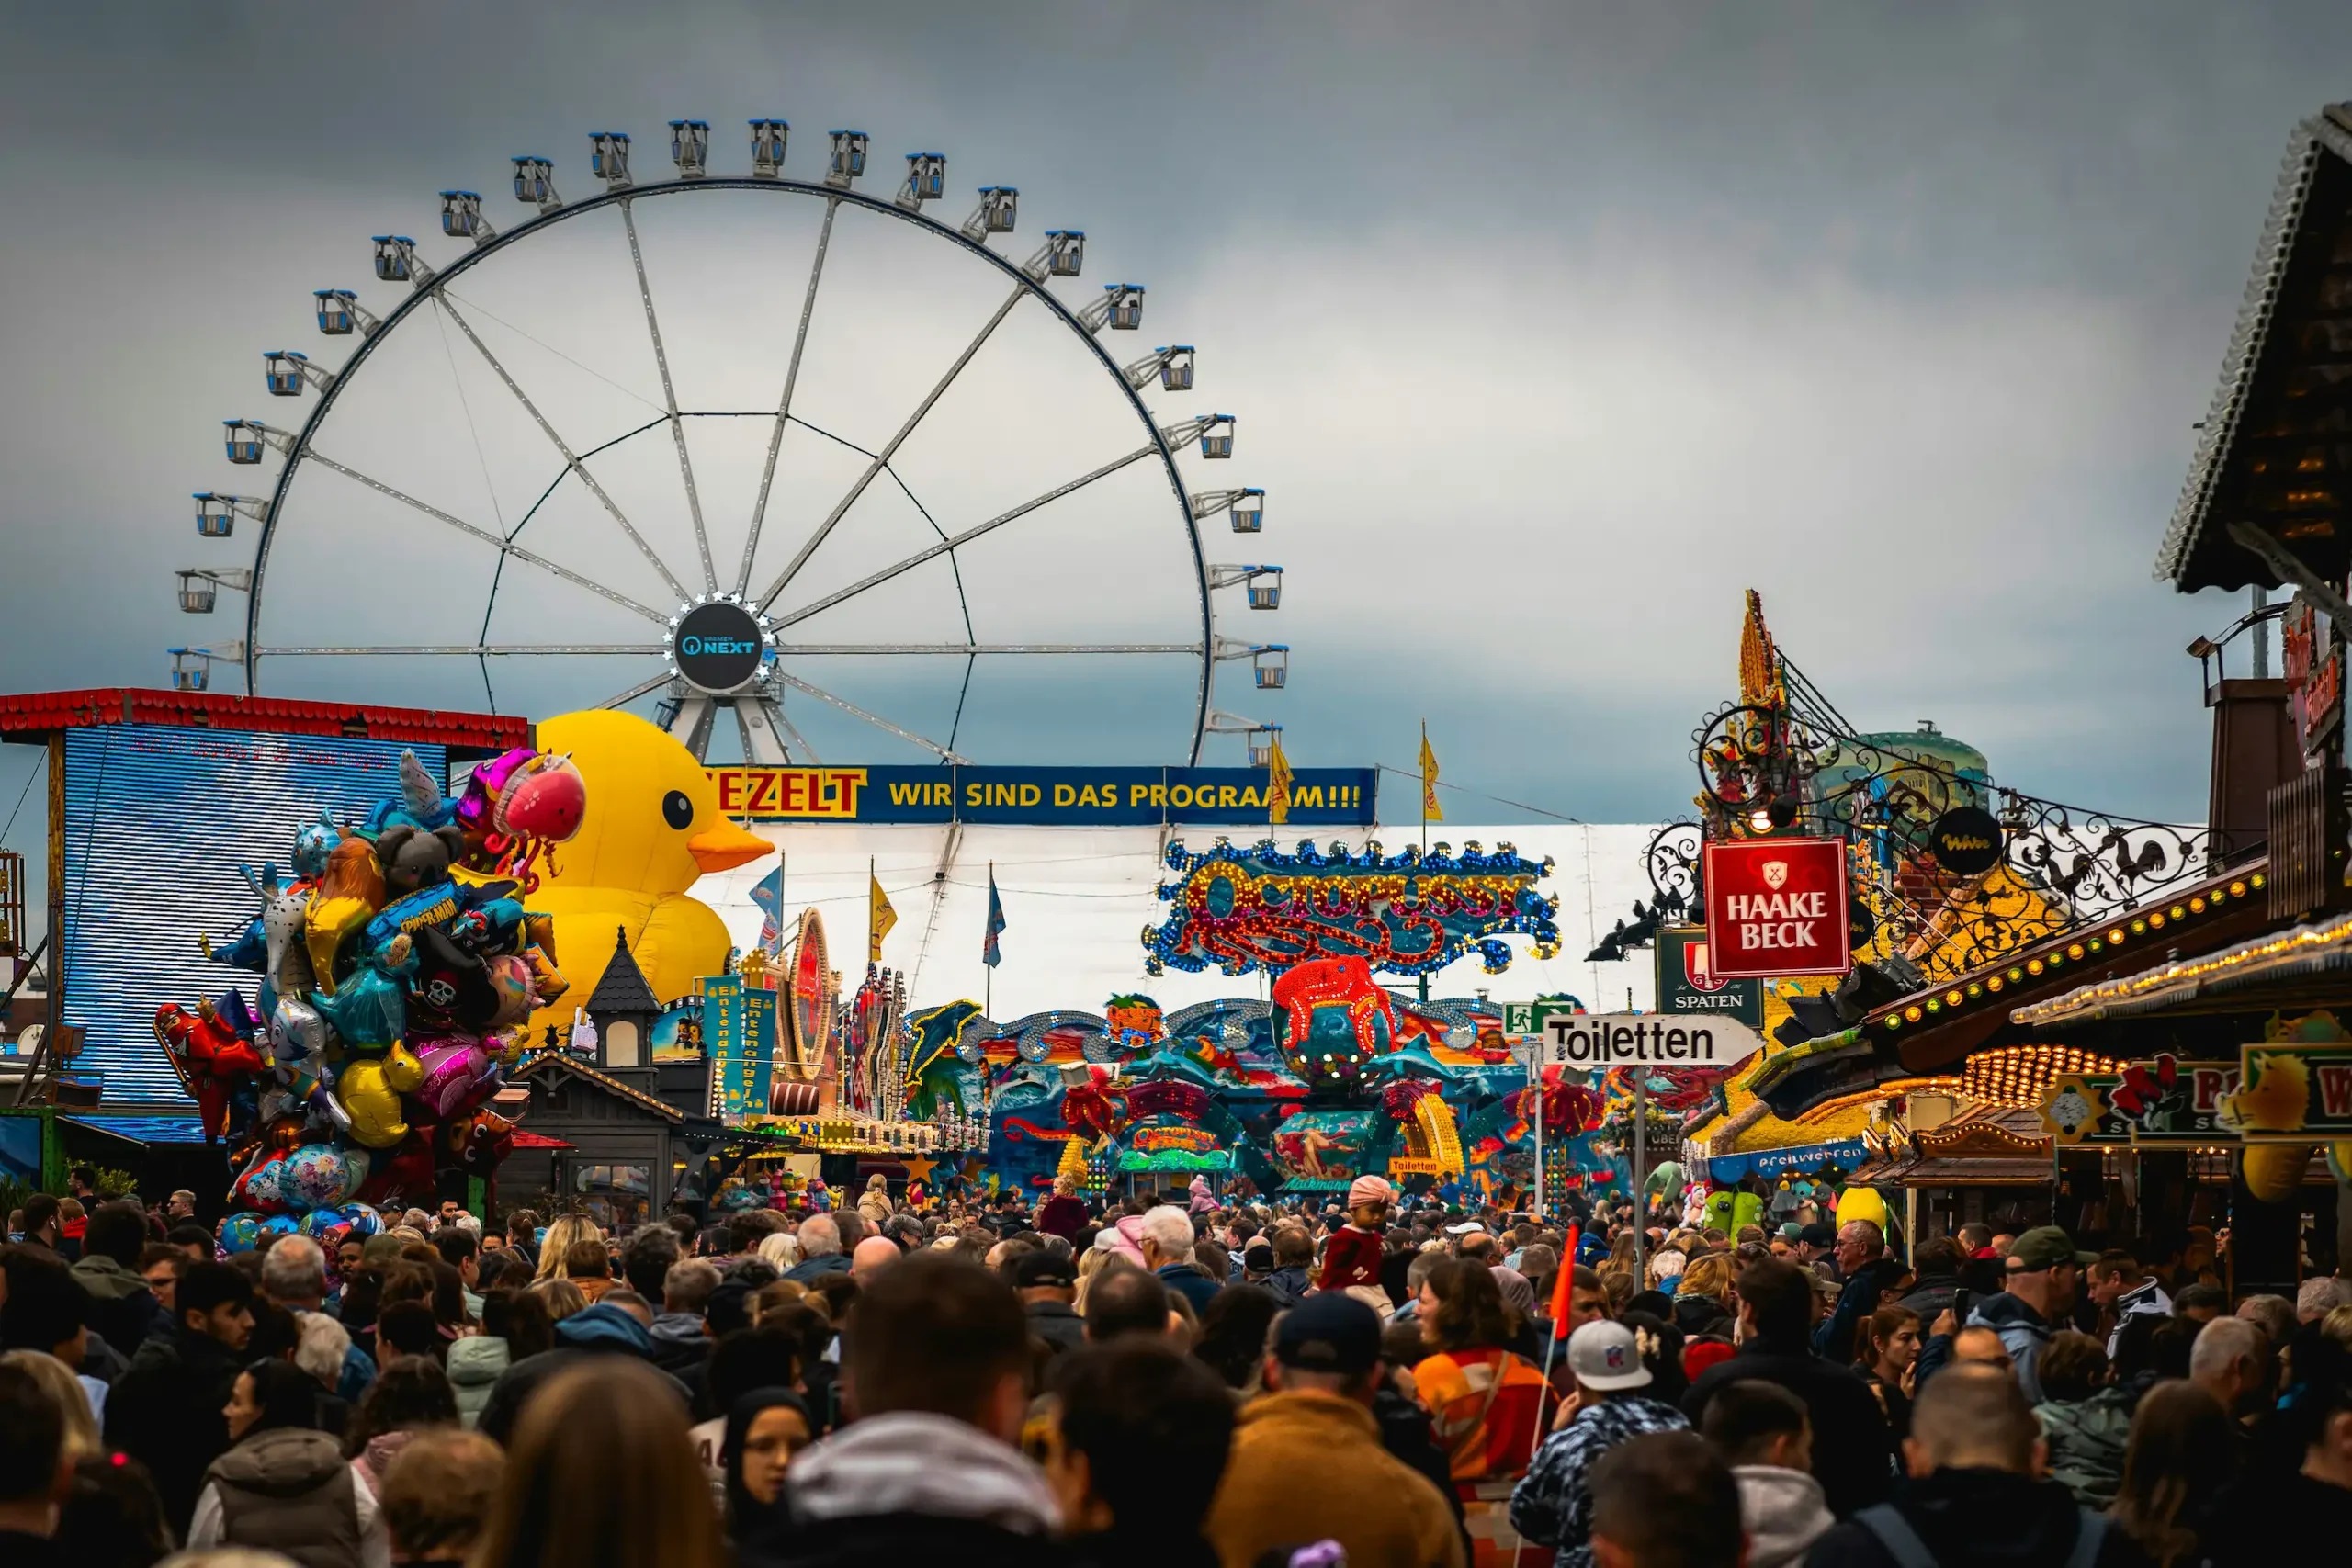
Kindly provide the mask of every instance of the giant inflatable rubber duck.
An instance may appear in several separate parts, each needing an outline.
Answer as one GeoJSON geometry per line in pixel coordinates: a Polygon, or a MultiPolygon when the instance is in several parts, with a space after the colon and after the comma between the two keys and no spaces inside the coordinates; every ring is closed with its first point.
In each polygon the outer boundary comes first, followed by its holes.
{"type": "Polygon", "coordinates": [[[568,755],[586,785],[586,810],[577,834],[543,864],[541,886],[528,897],[529,908],[554,917],[557,954],[571,987],[560,1004],[532,1019],[535,1045],[550,1024],[569,1029],[573,1009],[593,995],[620,931],[659,999],[668,1002],[689,994],[695,979],[722,973],[732,943],[718,913],[688,894],[698,877],[741,865],[773,852],[775,845],[727,821],[704,767],[677,739],[640,717],[614,710],[568,714],[538,724],[537,743],[542,751],[568,755]]]}

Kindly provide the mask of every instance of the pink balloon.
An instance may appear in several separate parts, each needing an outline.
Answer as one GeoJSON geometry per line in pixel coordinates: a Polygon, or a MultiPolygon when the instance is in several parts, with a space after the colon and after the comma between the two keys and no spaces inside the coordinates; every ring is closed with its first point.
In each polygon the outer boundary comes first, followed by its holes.
{"type": "Polygon", "coordinates": [[[478,1102],[486,1078],[494,1073],[494,1066],[478,1038],[461,1035],[412,1035],[410,1044],[424,1068],[424,1080],[412,1098],[424,1112],[424,1120],[437,1123],[478,1102]]]}

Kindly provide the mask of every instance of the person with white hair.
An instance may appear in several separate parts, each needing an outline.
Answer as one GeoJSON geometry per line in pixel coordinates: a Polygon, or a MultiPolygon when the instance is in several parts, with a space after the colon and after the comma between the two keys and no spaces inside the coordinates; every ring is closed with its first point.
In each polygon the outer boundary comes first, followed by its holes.
{"type": "Polygon", "coordinates": [[[787,1273],[802,1260],[801,1244],[797,1236],[789,1232],[778,1230],[763,1237],[756,1249],[756,1256],[775,1267],[780,1276],[787,1273]]]}
{"type": "Polygon", "coordinates": [[[805,1285],[827,1274],[849,1271],[851,1260],[844,1251],[840,1228],[833,1217],[819,1213],[801,1221],[797,1236],[802,1259],[785,1273],[785,1278],[805,1285]]]}
{"type": "Polygon", "coordinates": [[[2295,1302],[2295,1314],[2298,1324],[2308,1324],[2322,1321],[2335,1309],[2352,1304],[2352,1282],[2335,1275],[2324,1275],[2305,1280],[2298,1291],[2295,1302]]]}
{"type": "Polygon", "coordinates": [[[2257,1325],[2245,1318],[2218,1317],[2206,1324],[2199,1332],[2191,1351],[2188,1379],[2213,1394],[2233,1419],[2267,1405],[2270,1397],[2272,1359],[2267,1337],[2257,1325]]]}
{"type": "MultiPolygon", "coordinates": [[[[261,1292],[272,1303],[298,1315],[323,1315],[323,1301],[327,1285],[325,1257],[319,1244],[308,1236],[295,1235],[280,1237],[264,1257],[261,1270],[261,1292]]],[[[321,1379],[333,1393],[354,1404],[375,1380],[378,1367],[367,1351],[351,1343],[346,1332],[339,1353],[340,1370],[334,1376],[321,1379]]]]}
{"type": "Polygon", "coordinates": [[[1204,1310],[1221,1286],[1193,1264],[1194,1235],[1193,1216],[1182,1207],[1162,1203],[1143,1214],[1138,1243],[1148,1269],[1157,1275],[1170,1291],[1182,1295],[1196,1312],[1204,1310]]]}

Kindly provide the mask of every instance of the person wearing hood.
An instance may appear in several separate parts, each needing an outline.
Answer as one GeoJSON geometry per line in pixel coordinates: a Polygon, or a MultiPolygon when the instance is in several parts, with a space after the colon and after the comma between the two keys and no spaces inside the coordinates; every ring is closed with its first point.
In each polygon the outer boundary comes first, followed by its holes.
{"type": "Polygon", "coordinates": [[[1787,1261],[1765,1257],[1749,1264],[1736,1282],[1740,1347],[1734,1355],[1705,1369],[1680,1400],[1684,1414],[1703,1427],[1708,1403],[1732,1382],[1753,1379],[1783,1387],[1807,1405],[1815,1475],[1820,1478],[1832,1513],[1841,1517],[1884,1498],[1892,1489],[1893,1454],[1884,1415],[1862,1378],[1852,1368],[1837,1365],[1814,1353],[1808,1342],[1813,1302],[1812,1275],[1787,1261]]]}
{"type": "Polygon", "coordinates": [[[2103,1510],[2115,1501],[2121,1479],[2136,1402],[2133,1394],[2108,1383],[2109,1360],[2096,1337],[2067,1329],[2053,1336],[2038,1366],[2044,1399],[2033,1411],[2047,1450],[2046,1474],[2066,1486],[2083,1506],[2103,1510]]]}
{"type": "Polygon", "coordinates": [[[1742,1521],[1749,1544],[1746,1568],[1781,1568],[1802,1560],[1811,1544],[1834,1525],[1821,1485],[1811,1473],[1811,1431],[1804,1402],[1776,1384],[1749,1381],[1730,1384],[1709,1404],[1702,1436],[1730,1462],[1740,1498],[1742,1521]]]}
{"type": "Polygon", "coordinates": [[[475,1429],[500,1378],[514,1361],[554,1348],[554,1321],[539,1292],[494,1288],[484,1299],[481,1333],[455,1339],[449,1347],[446,1367],[462,1427],[475,1429]]]}
{"type": "MultiPolygon", "coordinates": [[[[2098,1262],[2098,1255],[2076,1250],[2067,1234],[2058,1226],[2039,1226],[2016,1236],[2007,1254],[2006,1290],[1977,1303],[1962,1326],[1992,1329],[2007,1351],[2020,1390],[2030,1404],[2040,1404],[2044,1396],[2038,1374],[2039,1359],[2057,1326],[2069,1321],[2078,1287],[2081,1265],[2098,1262]]],[[[1923,1348],[1915,1382],[1921,1387],[1951,1359],[1956,1334],[1939,1331],[1923,1348]]]]}
{"type": "Polygon", "coordinates": [[[1196,1215],[1213,1213],[1216,1206],[1215,1197],[1204,1175],[1196,1174],[1188,1186],[1188,1213],[1196,1215]]]}
{"type": "Polygon", "coordinates": [[[634,1292],[614,1291],[601,1300],[560,1320],[554,1326],[554,1348],[514,1360],[494,1384],[477,1422],[477,1429],[504,1445],[531,1394],[550,1378],[578,1361],[600,1355],[620,1355],[644,1361],[684,1406],[690,1402],[688,1391],[678,1379],[652,1365],[655,1347],[649,1328],[653,1316],[650,1304],[634,1292]]]}
{"type": "Polygon", "coordinates": [[[662,1310],[654,1316],[649,1331],[653,1344],[652,1361],[659,1369],[679,1379],[692,1393],[698,1391],[713,1345],[704,1311],[722,1280],[716,1267],[702,1259],[683,1259],[669,1267],[661,1286],[662,1310]]]}
{"type": "Polygon", "coordinates": [[[368,1492],[379,1495],[391,1462],[419,1431],[458,1427],[458,1414],[452,1388],[440,1364],[428,1357],[401,1357],[389,1361],[353,1414],[342,1445],[368,1492]]]}
{"type": "Polygon", "coordinates": [[[966,1568],[1029,1568],[1054,1552],[1052,1539],[1062,1528],[1061,1509],[1040,1471],[1017,1448],[1028,1410],[1029,1326],[1012,1288],[999,1276],[936,1251],[925,1251],[880,1272],[852,1305],[845,1327],[842,1374],[851,1423],[792,1460],[784,1483],[793,1529],[764,1563],[838,1568],[953,1562],[966,1568]]]}
{"type": "Polygon", "coordinates": [[[1819,1537],[1806,1558],[1807,1568],[1902,1568],[1929,1562],[1939,1568],[1989,1568],[1996,1564],[2096,1564],[2096,1568],[2120,1568],[2145,1561],[2137,1545],[2103,1516],[2083,1509],[2063,1484],[2036,1477],[2040,1435],[2032,1414],[2011,1374],[1995,1367],[1962,1364],[1949,1368],[1920,1392],[1904,1455],[1910,1483],[1893,1502],[1873,1504],[1819,1537]]]}
{"type": "Polygon", "coordinates": [[[99,1204],[85,1224],[81,1257],[71,1265],[72,1278],[91,1302],[87,1323],[121,1357],[131,1357],[153,1331],[168,1325],[169,1319],[137,1265],[148,1237],[142,1211],[138,1203],[117,1201],[99,1204]]]}
{"type": "Polygon", "coordinates": [[[811,1443],[816,1428],[801,1395],[787,1388],[768,1386],[751,1391],[734,1401],[726,1418],[720,1455],[724,1470],[724,1525],[741,1564],[747,1568],[776,1560],[793,1529],[782,1486],[793,1459],[811,1443]]]}
{"type": "Polygon", "coordinates": [[[209,1467],[185,1544],[191,1553],[222,1546],[280,1553],[307,1568],[385,1568],[390,1562],[372,1488],[343,1455],[335,1440],[315,1427],[320,1393],[313,1378],[288,1361],[259,1360],[239,1372],[222,1414],[233,1446],[209,1467]]]}

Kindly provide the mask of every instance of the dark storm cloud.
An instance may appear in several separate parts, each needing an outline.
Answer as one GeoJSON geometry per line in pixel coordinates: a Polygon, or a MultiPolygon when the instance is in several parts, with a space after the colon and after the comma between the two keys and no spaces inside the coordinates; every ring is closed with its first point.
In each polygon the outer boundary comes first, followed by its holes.
{"type": "Polygon", "coordinates": [[[1219,700],[1285,724],[1298,761],[1407,761],[1426,713],[1452,778],[1600,820],[1667,816],[1690,794],[1689,729],[1730,687],[1741,589],[1758,586],[1792,655],[1867,728],[1931,718],[1986,750],[2004,781],[2090,804],[2187,816],[2202,811],[2203,723],[2183,644],[2236,606],[2179,598],[2146,577],[2222,354],[2287,129],[2352,83],[2342,6],[1431,6],[1334,5],[109,6],[11,9],[0,54],[0,339],[8,345],[0,688],[155,682],[163,646],[193,635],[170,610],[168,569],[188,553],[186,492],[225,485],[215,421],[261,410],[254,354],[297,337],[306,290],[361,275],[368,232],[428,228],[435,189],[478,186],[505,222],[505,156],[541,151],[583,192],[586,130],[628,128],[652,166],[667,118],[707,117],[731,166],[746,116],[787,115],[803,167],[823,127],[865,124],[885,167],[915,146],[947,150],[953,185],[1018,182],[1024,229],[1084,224],[1110,270],[1150,284],[1154,323],[1202,344],[1204,404],[1241,413],[1245,476],[1272,492],[1264,555],[1291,568],[1279,635],[1296,648],[1290,692],[1219,700]]]}

